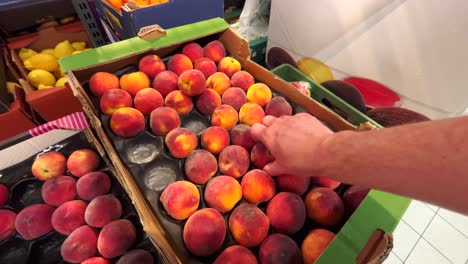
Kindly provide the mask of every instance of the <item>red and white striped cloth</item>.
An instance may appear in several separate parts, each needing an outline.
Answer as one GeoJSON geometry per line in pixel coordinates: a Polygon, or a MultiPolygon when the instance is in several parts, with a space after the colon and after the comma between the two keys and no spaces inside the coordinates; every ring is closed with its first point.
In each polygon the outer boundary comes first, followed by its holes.
{"type": "Polygon", "coordinates": [[[89,127],[85,114],[82,112],[77,112],[72,114],[53,121],[52,121],[29,130],[29,133],[34,137],[55,129],[76,130],[82,130],[89,127]]]}

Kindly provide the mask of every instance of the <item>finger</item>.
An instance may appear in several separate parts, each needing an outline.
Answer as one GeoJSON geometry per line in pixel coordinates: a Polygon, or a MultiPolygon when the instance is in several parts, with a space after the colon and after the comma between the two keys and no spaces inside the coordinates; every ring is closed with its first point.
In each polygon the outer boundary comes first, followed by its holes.
{"type": "Polygon", "coordinates": [[[276,161],[273,161],[265,166],[263,170],[270,174],[272,176],[276,176],[281,175],[286,173],[285,169],[276,161]]]}
{"type": "Polygon", "coordinates": [[[268,115],[264,117],[262,122],[265,126],[269,127],[270,126],[275,122],[277,118],[273,116],[269,115],[268,115]]]}
{"type": "Polygon", "coordinates": [[[256,123],[252,126],[251,131],[252,136],[255,141],[261,141],[262,143],[266,143],[264,141],[266,137],[266,132],[267,128],[265,125],[256,123]]]}

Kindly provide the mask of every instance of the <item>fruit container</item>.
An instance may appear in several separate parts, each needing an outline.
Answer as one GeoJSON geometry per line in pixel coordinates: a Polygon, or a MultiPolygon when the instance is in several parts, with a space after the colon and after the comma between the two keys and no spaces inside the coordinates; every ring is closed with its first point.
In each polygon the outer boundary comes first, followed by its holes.
{"type": "Polygon", "coordinates": [[[265,65],[266,54],[267,42],[267,37],[263,37],[252,41],[250,41],[250,46],[251,60],[263,66],[265,65]]]}
{"type": "MultiPolygon", "coordinates": [[[[54,129],[41,135],[41,133],[53,127],[57,127],[58,123],[75,122],[73,126],[77,129],[77,119],[64,119],[56,122],[33,129],[15,139],[0,142],[0,156],[5,163],[1,164],[0,171],[1,176],[0,185],[3,200],[5,186],[8,191],[7,199],[2,205],[0,210],[16,213],[18,220],[18,214],[25,208],[31,208],[30,206],[42,206],[54,211],[58,210],[55,206],[45,205],[44,198],[49,203],[55,203],[50,197],[46,198],[40,192],[46,181],[40,180],[33,175],[32,166],[37,158],[49,153],[59,152],[68,157],[78,149],[88,149],[97,153],[95,147],[100,147],[89,129],[82,131],[74,131],[54,129]]],[[[50,218],[44,216],[46,222],[41,222],[41,218],[31,219],[37,226],[33,225],[26,229],[16,223],[16,228],[22,232],[15,231],[13,226],[13,232],[10,236],[6,235],[0,242],[0,263],[68,263],[61,257],[61,247],[68,236],[58,232],[54,227],[34,232],[34,228],[39,229],[43,226],[50,225],[50,218]]],[[[105,159],[99,159],[99,166],[94,170],[107,174],[110,184],[108,192],[118,199],[122,208],[122,214],[120,218],[128,220],[134,225],[136,238],[128,250],[143,249],[153,256],[153,263],[160,263],[159,255],[154,245],[143,229],[139,216],[124,189],[112,172],[105,159]]],[[[62,194],[69,196],[66,200],[78,200],[83,202],[79,196],[72,197],[74,191],[68,190],[62,194]]],[[[109,258],[110,263],[115,263],[119,260],[120,256],[109,258]]],[[[68,180],[72,178],[71,169],[66,172],[68,180]]],[[[3,236],[10,232],[2,232],[3,236]]],[[[82,163],[79,167],[85,167],[82,163]]],[[[98,256],[98,252],[92,256],[98,256]]],[[[91,200],[91,196],[86,199],[91,200]]]]}
{"type": "Polygon", "coordinates": [[[98,14],[96,8],[94,0],[72,0],[73,4],[78,16],[86,28],[88,34],[92,41],[94,46],[97,47],[109,44],[109,40],[107,39],[98,14]]]}
{"type": "MultiPolygon", "coordinates": [[[[176,156],[165,140],[171,140],[156,136],[151,133],[148,117],[142,117],[139,122],[140,128],[147,127],[140,132],[126,138],[119,137],[109,125],[109,116],[104,116],[100,109],[99,98],[91,93],[89,86],[91,76],[97,72],[106,72],[121,76],[136,70],[139,62],[145,55],[154,54],[166,60],[183,49],[185,45],[193,41],[203,46],[214,40],[219,40],[230,54],[239,61],[243,69],[251,74],[257,82],[262,82],[269,86],[275,95],[281,95],[293,106],[294,112],[309,112],[328,125],[335,131],[365,129],[370,127],[369,123],[356,126],[348,122],[316,101],[304,95],[288,83],[251,60],[247,41],[231,28],[220,18],[168,30],[157,39],[145,40],[136,38],[99,48],[92,58],[82,54],[62,60],[62,65],[66,71],[66,75],[73,90],[80,100],[89,119],[113,164],[121,173],[127,182],[125,186],[140,214],[145,216],[142,222],[145,229],[162,250],[167,262],[202,263],[214,261],[223,249],[239,241],[239,237],[234,238],[228,223],[232,212],[222,213],[221,218],[226,230],[226,236],[221,242],[221,247],[207,254],[197,252],[183,240],[183,227],[189,221],[181,220],[159,200],[169,184],[177,181],[188,182],[188,175],[184,172],[187,161],[176,156]]],[[[408,204],[408,200],[391,194],[373,191],[373,195],[367,197],[354,214],[329,228],[337,235],[316,263],[366,263],[370,260],[377,260],[385,257],[391,247],[391,233],[401,218],[408,204]]],[[[181,118],[181,126],[193,131],[200,149],[200,133],[210,125],[210,119],[195,109],[181,118]]],[[[308,231],[321,226],[308,219],[300,231],[291,236],[299,247],[308,231]]],[[[206,210],[207,202],[203,194],[206,189],[206,184],[196,184],[192,193],[199,193],[200,201],[196,209],[206,210]]],[[[336,186],[334,194],[343,195],[350,186],[336,186]]],[[[252,253],[261,254],[258,244],[251,247],[252,253]]],[[[268,204],[260,202],[258,207],[263,213],[268,204]]],[[[245,200],[241,200],[235,210],[246,204],[245,200]]],[[[272,235],[276,231],[269,227],[268,234],[272,235]]],[[[216,225],[198,224],[199,227],[216,225]]],[[[259,183],[252,186],[260,187],[259,183]]],[[[215,176],[221,173],[217,170],[215,176]]],[[[262,185],[264,189],[269,184],[262,185]]]]}

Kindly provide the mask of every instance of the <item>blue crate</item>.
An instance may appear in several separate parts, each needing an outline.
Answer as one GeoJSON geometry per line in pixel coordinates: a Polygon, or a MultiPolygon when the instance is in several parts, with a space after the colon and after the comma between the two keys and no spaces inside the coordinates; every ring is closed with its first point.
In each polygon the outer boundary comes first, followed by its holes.
{"type": "Polygon", "coordinates": [[[79,17],[86,29],[88,34],[94,45],[96,47],[102,46],[110,43],[106,36],[100,20],[99,16],[96,11],[95,4],[93,0],[73,0],[72,2],[79,17]]]}

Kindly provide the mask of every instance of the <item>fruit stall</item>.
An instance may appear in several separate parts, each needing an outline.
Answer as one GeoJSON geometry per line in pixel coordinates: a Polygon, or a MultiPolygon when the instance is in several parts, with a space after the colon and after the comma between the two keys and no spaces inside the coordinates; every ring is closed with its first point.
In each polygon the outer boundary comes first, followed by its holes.
{"type": "MultiPolygon", "coordinates": [[[[242,32],[243,1],[186,1],[182,0],[138,1],[95,0],[91,1],[72,1],[75,19],[68,23],[54,23],[35,27],[26,33],[5,30],[4,21],[0,20],[0,25],[7,34],[2,45],[1,106],[5,108],[0,114],[0,138],[0,263],[82,263],[86,264],[129,263],[383,263],[393,248],[392,234],[410,203],[410,199],[360,186],[343,183],[315,175],[304,177],[293,175],[271,176],[263,169],[275,159],[266,146],[252,136],[251,128],[266,116],[313,115],[334,132],[349,130],[366,131],[402,123],[426,120],[425,116],[410,111],[405,120],[372,113],[379,110],[379,105],[373,103],[361,79],[336,80],[327,65],[313,59],[298,61],[276,44],[266,51],[267,35],[250,41],[242,32]]],[[[399,101],[398,94],[379,83],[390,99],[387,105],[399,101]]]]}

